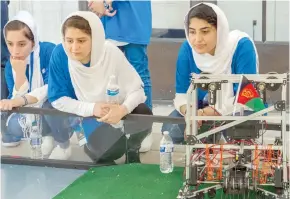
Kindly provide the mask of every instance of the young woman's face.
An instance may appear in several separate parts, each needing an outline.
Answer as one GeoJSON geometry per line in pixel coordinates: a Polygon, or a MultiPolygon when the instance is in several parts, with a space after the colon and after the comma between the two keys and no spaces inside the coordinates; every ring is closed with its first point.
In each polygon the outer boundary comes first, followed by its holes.
{"type": "Polygon", "coordinates": [[[14,59],[24,60],[25,59],[30,55],[33,49],[34,43],[25,36],[25,33],[29,30],[25,30],[25,28],[21,30],[11,30],[6,32],[6,43],[11,56],[14,59]]]}
{"type": "Polygon", "coordinates": [[[64,39],[65,48],[70,57],[75,60],[79,61],[84,64],[87,64],[90,60],[91,55],[92,41],[91,36],[87,34],[83,31],[79,29],[71,27],[70,27],[66,29],[64,39]]]}
{"type": "Polygon", "coordinates": [[[214,55],[216,45],[217,41],[217,31],[215,27],[203,19],[193,18],[191,20],[190,18],[189,29],[189,41],[191,45],[197,53],[202,54],[208,53],[212,55],[214,55]]]}

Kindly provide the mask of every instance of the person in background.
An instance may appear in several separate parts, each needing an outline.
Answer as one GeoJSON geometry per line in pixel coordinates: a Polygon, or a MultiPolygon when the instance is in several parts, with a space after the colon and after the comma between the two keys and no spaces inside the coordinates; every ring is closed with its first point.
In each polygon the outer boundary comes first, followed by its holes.
{"type": "MultiPolygon", "coordinates": [[[[187,100],[186,93],[189,87],[192,73],[200,74],[201,72],[213,74],[254,74],[258,73],[259,63],[258,56],[255,45],[251,38],[245,33],[238,30],[230,31],[228,21],[223,11],[217,6],[211,3],[200,3],[190,9],[185,18],[185,31],[187,40],[182,45],[179,51],[176,67],[176,93],[174,101],[175,110],[169,116],[184,117],[186,113],[186,108],[187,100]]],[[[215,106],[208,106],[207,97],[207,92],[198,88],[198,110],[197,114],[200,116],[213,116],[226,115],[232,113],[233,109],[233,101],[239,84],[229,84],[223,89],[222,102],[223,100],[222,108],[218,110],[215,106]]],[[[182,143],[184,140],[185,125],[164,124],[162,128],[162,132],[169,131],[174,143],[182,143]]]]}
{"type": "MultiPolygon", "coordinates": [[[[152,89],[150,73],[148,63],[147,47],[149,44],[152,31],[152,21],[151,2],[150,0],[142,1],[135,1],[127,0],[123,1],[101,0],[96,0],[92,1],[88,1],[88,5],[89,9],[101,18],[105,30],[106,38],[112,42],[122,50],[128,60],[138,73],[143,81],[145,94],[147,98],[145,104],[152,109],[152,89]]],[[[142,143],[141,152],[146,152],[150,150],[153,141],[151,132],[142,143]]]]}
{"type": "MultiPolygon", "coordinates": [[[[2,99],[0,102],[0,109],[5,111],[10,110],[15,107],[30,105],[35,107],[48,106],[44,104],[47,100],[47,86],[49,70],[49,61],[55,44],[48,42],[40,42],[38,37],[37,28],[34,20],[30,13],[26,11],[20,11],[14,18],[5,24],[4,29],[4,35],[6,44],[7,44],[10,56],[5,66],[5,73],[6,81],[9,92],[8,99],[2,99]]],[[[35,119],[32,114],[13,114],[9,115],[4,112],[1,115],[2,146],[9,147],[13,147],[19,145],[22,138],[28,137],[29,132],[24,132],[24,129],[30,125],[35,119]],[[21,123],[24,116],[27,123],[21,123]]],[[[53,148],[53,141],[48,134],[51,132],[45,120],[42,120],[43,135],[46,135],[43,139],[42,151],[44,156],[48,156],[53,148]]]]}
{"type": "MultiPolygon", "coordinates": [[[[151,130],[152,126],[151,122],[133,123],[125,120],[124,124],[125,128],[116,128],[115,125],[119,123],[123,117],[130,113],[153,115],[151,109],[144,103],[146,99],[141,78],[120,50],[115,45],[110,42],[105,40],[105,33],[100,19],[94,13],[90,12],[79,11],[69,15],[62,26],[62,30],[63,42],[54,49],[50,62],[50,73],[48,85],[48,98],[54,108],[66,112],[78,115],[84,117],[82,123],[83,128],[87,143],[85,147],[85,152],[96,162],[112,162],[125,154],[129,162],[140,162],[139,157],[139,151],[141,143],[151,130]],[[116,77],[119,88],[118,104],[111,104],[107,102],[107,86],[109,81],[112,77],[116,77]],[[125,134],[131,134],[127,137],[125,134]]],[[[66,153],[66,148],[57,148],[59,154],[66,153]]],[[[69,140],[67,140],[67,146],[69,146],[69,140]]]]}
{"type": "Polygon", "coordinates": [[[8,92],[5,80],[5,71],[4,73],[5,65],[6,63],[9,58],[9,54],[3,34],[3,30],[4,26],[8,21],[9,9],[8,4],[9,6],[9,1],[7,1],[3,0],[2,2],[1,0],[1,99],[6,99],[8,95],[8,92]]]}

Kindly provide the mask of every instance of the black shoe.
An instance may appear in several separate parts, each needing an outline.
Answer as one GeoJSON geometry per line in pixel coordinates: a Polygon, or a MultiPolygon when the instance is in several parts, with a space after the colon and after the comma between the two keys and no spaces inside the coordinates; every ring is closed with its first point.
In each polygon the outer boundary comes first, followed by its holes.
{"type": "Polygon", "coordinates": [[[88,148],[85,144],[84,149],[84,151],[94,163],[98,164],[111,165],[116,165],[116,164],[115,162],[111,160],[101,159],[97,160],[95,156],[93,154],[88,148]]]}
{"type": "Polygon", "coordinates": [[[117,165],[114,161],[110,160],[101,159],[96,162],[94,163],[98,164],[111,165],[117,165]]]}
{"type": "Polygon", "coordinates": [[[126,159],[126,163],[141,163],[140,159],[140,155],[139,151],[134,151],[130,150],[127,152],[126,159]]]}

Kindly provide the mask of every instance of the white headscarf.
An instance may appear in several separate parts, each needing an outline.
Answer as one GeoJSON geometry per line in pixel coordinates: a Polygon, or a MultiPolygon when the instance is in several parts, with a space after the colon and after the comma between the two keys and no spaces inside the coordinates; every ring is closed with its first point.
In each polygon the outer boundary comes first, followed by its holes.
{"type": "Polygon", "coordinates": [[[85,11],[78,11],[69,15],[67,19],[73,16],[79,16],[87,20],[91,28],[92,38],[92,45],[91,54],[90,67],[86,67],[80,62],[72,59],[67,52],[69,69],[70,75],[76,96],[80,101],[93,102],[103,101],[107,99],[105,94],[107,84],[111,75],[116,75],[120,89],[119,94],[120,103],[123,103],[128,94],[136,90],[140,89],[143,84],[141,79],[137,73],[120,50],[113,44],[105,40],[105,35],[103,26],[98,16],[91,12],[85,11]]]}
{"type": "MultiPolygon", "coordinates": [[[[185,17],[185,31],[186,37],[189,43],[188,33],[189,21],[188,16],[192,9],[201,4],[205,4],[213,9],[217,16],[217,41],[214,55],[206,54],[198,54],[192,46],[192,54],[197,67],[203,72],[214,74],[232,74],[231,65],[233,56],[236,50],[238,43],[241,39],[246,37],[251,40],[255,49],[256,53],[256,63],[257,71],[258,73],[259,64],[257,51],[253,41],[246,33],[236,30],[230,31],[228,21],[223,11],[219,7],[214,4],[210,3],[201,3],[194,6],[190,9],[188,13],[185,17]]],[[[223,95],[223,105],[222,110],[218,110],[223,113],[227,115],[228,111],[225,105],[229,103],[232,104],[232,100],[234,95],[233,90],[233,84],[222,84],[223,95]]]]}
{"type": "MultiPolygon", "coordinates": [[[[40,62],[40,52],[39,39],[37,27],[35,22],[32,16],[29,12],[25,11],[19,11],[17,15],[10,20],[5,26],[3,30],[5,39],[6,37],[5,32],[5,28],[6,26],[9,22],[17,20],[22,22],[27,25],[30,29],[34,37],[34,46],[32,51],[33,53],[33,58],[31,57],[31,53],[27,58],[27,63],[30,68],[31,58],[32,58],[33,65],[33,69],[32,80],[28,79],[29,83],[30,85],[31,83],[31,90],[30,92],[38,88],[43,87],[44,83],[41,71],[40,62]]],[[[13,78],[15,79],[15,72],[13,68],[12,69],[13,78]]],[[[29,69],[29,79],[31,75],[29,69]]]]}
{"type": "MultiPolygon", "coordinates": [[[[25,11],[19,11],[17,15],[10,20],[5,26],[3,30],[3,33],[6,40],[5,29],[6,25],[10,22],[15,21],[20,21],[27,25],[31,31],[34,37],[34,46],[30,55],[26,58],[29,69],[29,75],[28,79],[29,83],[29,89],[31,88],[30,92],[34,91],[35,90],[44,86],[44,83],[41,71],[40,58],[40,52],[39,37],[37,27],[32,15],[29,12],[25,11]],[[33,64],[33,70],[32,79],[30,79],[31,75],[31,69],[30,71],[31,63],[33,64]],[[32,51],[33,53],[33,58],[32,55],[32,51]]],[[[34,121],[36,116],[32,114],[25,114],[25,117],[20,117],[19,119],[19,123],[22,128],[24,135],[24,137],[28,137],[28,134],[29,128],[26,128],[31,126],[33,121],[34,121]]],[[[43,102],[44,101],[41,101],[36,104],[30,105],[27,106],[37,107],[41,107],[43,102]]],[[[12,71],[14,81],[16,75],[15,71],[12,66],[12,71]]],[[[11,114],[7,120],[6,124],[7,126],[11,118],[14,114],[11,114]]],[[[46,93],[46,89],[45,92],[43,93],[46,93]]]]}

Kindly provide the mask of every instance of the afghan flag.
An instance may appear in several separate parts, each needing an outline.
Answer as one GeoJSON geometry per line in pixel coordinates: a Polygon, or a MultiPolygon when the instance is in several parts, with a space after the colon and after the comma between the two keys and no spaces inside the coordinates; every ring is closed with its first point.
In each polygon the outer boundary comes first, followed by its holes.
{"type": "Polygon", "coordinates": [[[252,83],[244,76],[242,76],[238,91],[236,97],[235,102],[238,103],[245,105],[251,109],[255,112],[261,111],[261,110],[265,109],[265,106],[258,92],[252,83]]]}

